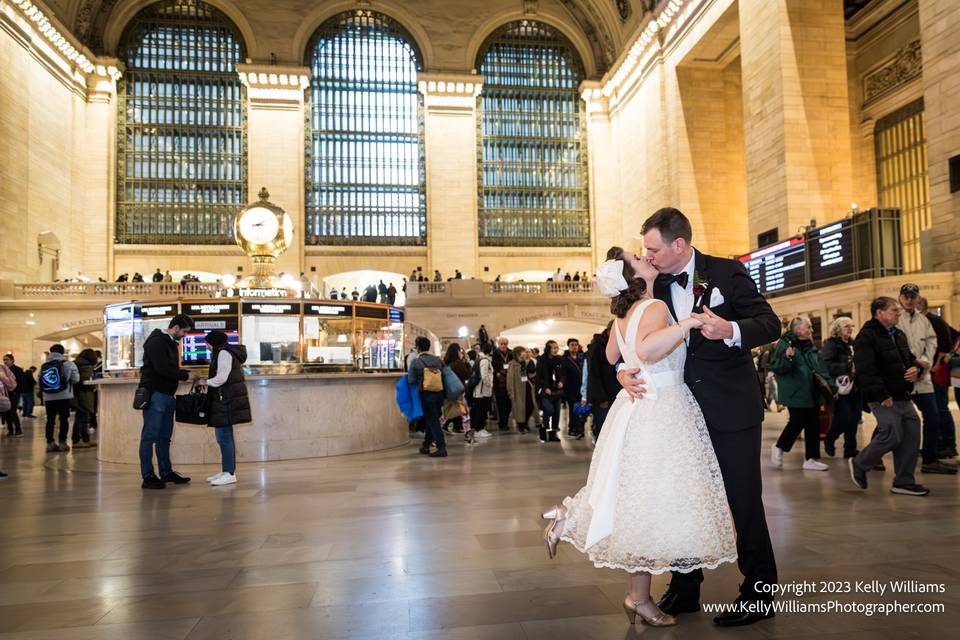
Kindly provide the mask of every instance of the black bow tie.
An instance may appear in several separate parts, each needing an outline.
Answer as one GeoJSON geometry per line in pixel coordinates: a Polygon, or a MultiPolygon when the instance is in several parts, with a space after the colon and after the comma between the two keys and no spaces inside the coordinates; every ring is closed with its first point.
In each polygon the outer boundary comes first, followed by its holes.
{"type": "Polygon", "coordinates": [[[681,286],[681,288],[685,289],[689,281],[689,274],[686,272],[682,272],[678,274],[661,274],[658,278],[663,285],[668,286],[674,282],[681,286]]]}

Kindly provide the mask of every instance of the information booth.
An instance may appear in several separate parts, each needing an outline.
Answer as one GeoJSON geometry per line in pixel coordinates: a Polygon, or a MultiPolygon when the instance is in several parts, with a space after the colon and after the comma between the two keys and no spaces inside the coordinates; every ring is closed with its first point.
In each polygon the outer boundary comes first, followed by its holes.
{"type": "MultiPolygon", "coordinates": [[[[410,436],[407,423],[395,406],[396,382],[404,373],[404,310],[386,305],[347,301],[309,300],[294,298],[240,296],[198,300],[136,301],[107,305],[104,311],[104,377],[96,382],[100,389],[98,458],[107,462],[137,463],[141,415],[130,406],[143,360],[143,343],[154,329],[166,329],[176,313],[187,313],[196,325],[180,342],[180,365],[205,376],[212,356],[204,339],[212,329],[226,332],[230,344],[245,346],[247,357],[244,368],[254,422],[235,428],[238,462],[294,459],[374,451],[405,444],[410,436]]],[[[172,458],[181,464],[217,462],[220,456],[211,430],[201,426],[177,425],[171,447],[172,458]]],[[[189,389],[185,382],[179,392],[189,389]]]]}

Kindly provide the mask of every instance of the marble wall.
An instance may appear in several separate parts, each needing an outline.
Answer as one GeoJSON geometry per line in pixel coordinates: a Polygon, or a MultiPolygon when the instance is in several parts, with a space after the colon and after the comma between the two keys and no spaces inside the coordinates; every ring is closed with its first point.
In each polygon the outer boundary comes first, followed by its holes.
{"type": "MultiPolygon", "coordinates": [[[[323,457],[380,450],[405,444],[408,438],[408,425],[395,404],[395,384],[400,374],[319,374],[315,376],[291,376],[283,377],[251,376],[247,381],[254,421],[249,424],[235,426],[234,431],[238,463],[323,457]]],[[[142,415],[130,407],[137,380],[101,382],[100,387],[98,458],[103,461],[137,464],[142,415]]],[[[171,447],[172,464],[206,464],[219,462],[221,458],[212,428],[177,423],[171,447]]],[[[188,385],[182,384],[180,392],[187,393],[188,385]]]]}

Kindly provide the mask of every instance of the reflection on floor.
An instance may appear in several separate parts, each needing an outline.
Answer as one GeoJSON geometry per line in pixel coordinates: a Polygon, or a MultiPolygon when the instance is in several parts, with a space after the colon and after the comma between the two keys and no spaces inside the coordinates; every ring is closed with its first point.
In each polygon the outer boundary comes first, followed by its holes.
{"type": "MultiPolygon", "coordinates": [[[[584,483],[591,450],[586,441],[541,445],[534,436],[499,435],[473,448],[451,445],[448,459],[419,457],[414,445],[380,453],[310,461],[240,465],[238,485],[210,489],[203,480],[214,467],[179,467],[194,478],[192,485],[145,493],[140,488],[135,465],[98,465],[93,449],[49,456],[44,453],[41,421],[28,421],[27,438],[0,441],[0,468],[12,475],[0,483],[0,640],[335,639],[540,639],[630,638],[644,634],[666,637],[901,639],[952,628],[960,618],[960,516],[957,476],[918,477],[933,490],[927,499],[888,494],[892,471],[871,474],[868,493],[853,489],[842,460],[828,460],[830,472],[800,471],[802,443],[787,455],[784,470],[774,470],[764,458],[765,496],[782,582],[912,579],[946,584],[945,594],[883,595],[807,595],[794,601],[945,603],[946,613],[913,615],[787,614],[742,630],[714,630],[707,613],[684,615],[675,629],[630,628],[619,608],[625,585],[622,573],[595,569],[569,546],[561,546],[559,558],[550,562],[541,544],[538,512],[584,483]]],[[[702,601],[722,604],[733,599],[740,574],[728,565],[708,575],[702,601]]],[[[765,452],[783,424],[784,414],[767,419],[765,452]]],[[[668,578],[655,579],[655,593],[661,592],[668,578]]]]}

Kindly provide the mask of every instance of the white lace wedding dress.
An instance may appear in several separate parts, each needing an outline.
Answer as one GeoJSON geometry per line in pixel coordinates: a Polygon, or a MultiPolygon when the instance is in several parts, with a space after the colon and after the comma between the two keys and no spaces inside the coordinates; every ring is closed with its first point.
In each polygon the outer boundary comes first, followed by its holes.
{"type": "Polygon", "coordinates": [[[631,403],[625,391],[621,391],[609,412],[594,451],[586,485],[575,496],[565,498],[566,520],[561,538],[587,554],[595,566],[658,574],[669,571],[687,572],[699,568],[716,568],[719,564],[737,560],[734,533],[720,470],[700,407],[682,379],[687,347],[682,342],[673,352],[658,362],[641,362],[636,354],[636,333],[642,314],[652,304],[663,304],[652,299],[639,303],[628,319],[626,340],[614,322],[615,335],[626,365],[640,368],[648,390],[644,398],[631,403]]]}

